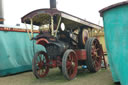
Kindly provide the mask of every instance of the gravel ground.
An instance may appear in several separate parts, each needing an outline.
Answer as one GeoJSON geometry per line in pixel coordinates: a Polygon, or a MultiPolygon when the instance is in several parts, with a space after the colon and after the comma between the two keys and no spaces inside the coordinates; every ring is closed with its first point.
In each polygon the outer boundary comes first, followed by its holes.
{"type": "Polygon", "coordinates": [[[111,73],[109,69],[107,69],[105,70],[104,68],[99,71],[96,73],[91,73],[87,71],[89,70],[85,69],[86,70],[80,69],[79,68],[78,73],[75,79],[70,81],[66,80],[63,76],[61,72],[56,68],[57,69],[50,69],[50,71],[48,75],[49,76],[44,77],[46,78],[40,79],[36,79],[33,74],[32,72],[26,72],[14,75],[4,77],[0,77],[0,85],[114,85],[112,79],[111,73]]]}

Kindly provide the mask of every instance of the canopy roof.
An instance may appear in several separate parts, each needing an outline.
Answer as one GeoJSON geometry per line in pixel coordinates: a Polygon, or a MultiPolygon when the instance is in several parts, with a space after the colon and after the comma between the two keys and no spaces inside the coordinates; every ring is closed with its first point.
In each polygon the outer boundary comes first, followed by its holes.
{"type": "Polygon", "coordinates": [[[58,16],[56,17],[61,16],[62,18],[62,22],[63,22],[67,25],[72,26],[73,25],[75,27],[80,26],[92,28],[101,29],[102,27],[93,23],[90,22],[77,17],[70,14],[66,13],[62,11],[60,11],[56,9],[40,9],[33,11],[29,13],[22,17],[22,21],[23,23],[26,22],[28,24],[30,24],[30,19],[33,19],[33,23],[34,25],[38,25],[38,26],[44,23],[42,22],[43,20],[46,24],[49,23],[50,19],[50,16],[58,16]]]}

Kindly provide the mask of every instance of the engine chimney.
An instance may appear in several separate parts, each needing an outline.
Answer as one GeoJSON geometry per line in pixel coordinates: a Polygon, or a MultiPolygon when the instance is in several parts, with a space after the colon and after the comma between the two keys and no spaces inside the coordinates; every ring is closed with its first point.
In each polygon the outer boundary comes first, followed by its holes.
{"type": "Polygon", "coordinates": [[[50,8],[52,9],[56,9],[56,0],[50,0],[50,8]]]}
{"type": "Polygon", "coordinates": [[[4,23],[3,12],[3,5],[2,0],[0,0],[0,24],[3,24],[4,23]]]}

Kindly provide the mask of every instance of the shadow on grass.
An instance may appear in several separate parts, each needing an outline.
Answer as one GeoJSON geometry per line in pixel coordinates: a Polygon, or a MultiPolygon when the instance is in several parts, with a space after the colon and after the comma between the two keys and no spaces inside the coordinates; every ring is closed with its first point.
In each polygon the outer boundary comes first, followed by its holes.
{"type": "Polygon", "coordinates": [[[80,68],[79,67],[77,75],[78,79],[80,77],[87,77],[93,75],[100,74],[98,73],[105,72],[107,70],[103,68],[97,72],[92,73],[91,71],[90,73],[88,69],[84,69],[80,68]]]}
{"type": "Polygon", "coordinates": [[[63,74],[61,73],[59,69],[55,68],[56,69],[50,69],[50,71],[46,77],[39,79],[34,78],[34,82],[36,83],[37,82],[43,83],[41,84],[48,83],[61,82],[61,83],[69,81],[65,79],[67,78],[64,78],[63,74]]]}
{"type": "Polygon", "coordinates": [[[63,75],[63,73],[61,73],[59,69],[55,68],[56,69],[50,69],[50,70],[49,74],[45,77],[41,79],[38,79],[34,78],[33,83],[38,83],[36,82],[44,84],[49,83],[58,83],[56,84],[62,83],[60,84],[64,83],[68,82],[66,83],[73,82],[77,79],[85,77],[83,78],[85,78],[94,74],[95,73],[91,73],[87,70],[89,69],[83,69],[79,68],[78,71],[77,75],[75,79],[70,81],[66,79],[63,75]]]}

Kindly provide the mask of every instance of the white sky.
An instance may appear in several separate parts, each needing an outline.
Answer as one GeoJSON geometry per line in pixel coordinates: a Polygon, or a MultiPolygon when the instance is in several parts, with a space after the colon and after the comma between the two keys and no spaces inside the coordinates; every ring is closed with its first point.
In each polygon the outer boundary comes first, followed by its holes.
{"type": "MultiPolygon", "coordinates": [[[[102,25],[102,17],[101,19],[98,11],[103,8],[112,4],[123,1],[125,0],[57,0],[57,9],[59,9],[60,10],[76,16],[86,20],[92,22],[96,24],[102,25]]],[[[8,25],[16,25],[17,23],[21,23],[21,17],[23,16],[29,12],[37,9],[45,8],[49,8],[49,0],[3,0],[4,13],[5,24],[8,25]]]]}

